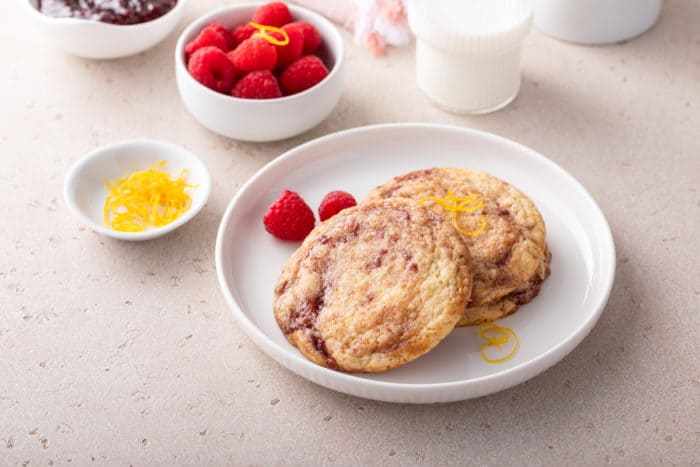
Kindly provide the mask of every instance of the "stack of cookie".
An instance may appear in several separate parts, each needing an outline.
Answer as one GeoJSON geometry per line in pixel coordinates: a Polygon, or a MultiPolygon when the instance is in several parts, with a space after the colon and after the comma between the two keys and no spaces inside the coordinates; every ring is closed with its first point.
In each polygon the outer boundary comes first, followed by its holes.
{"type": "MultiPolygon", "coordinates": [[[[468,306],[457,326],[468,326],[495,320],[514,312],[523,304],[527,303],[538,294],[541,285],[548,275],[551,256],[545,242],[545,226],[539,211],[530,199],[511,185],[487,173],[455,168],[435,168],[411,172],[395,178],[372,191],[367,200],[401,197],[421,201],[443,198],[446,193],[468,194],[479,193],[483,201],[483,207],[470,218],[460,215],[459,222],[467,233],[461,236],[471,252],[474,285],[468,306]],[[471,234],[483,222],[481,215],[485,217],[485,227],[481,233],[471,234]]],[[[424,203],[436,214],[448,221],[454,214],[437,203],[424,203]]]]}
{"type": "Polygon", "coordinates": [[[274,311],[278,324],[287,337],[306,357],[320,365],[349,372],[378,372],[398,367],[428,352],[457,326],[467,326],[495,320],[513,312],[536,296],[549,271],[550,255],[546,245],[544,223],[534,203],[511,185],[486,173],[460,169],[435,168],[404,174],[373,190],[362,204],[343,211],[317,226],[285,265],[275,289],[274,311]]]}

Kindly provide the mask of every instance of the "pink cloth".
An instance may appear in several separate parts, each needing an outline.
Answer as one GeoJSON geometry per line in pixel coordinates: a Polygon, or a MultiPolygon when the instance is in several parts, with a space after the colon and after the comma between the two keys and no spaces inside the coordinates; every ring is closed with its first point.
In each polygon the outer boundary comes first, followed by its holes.
{"type": "Polygon", "coordinates": [[[345,26],[354,32],[356,42],[364,46],[376,55],[382,55],[387,45],[396,46],[402,46],[408,44],[411,36],[406,19],[406,0],[296,0],[296,2],[321,14],[336,22],[345,26]]]}

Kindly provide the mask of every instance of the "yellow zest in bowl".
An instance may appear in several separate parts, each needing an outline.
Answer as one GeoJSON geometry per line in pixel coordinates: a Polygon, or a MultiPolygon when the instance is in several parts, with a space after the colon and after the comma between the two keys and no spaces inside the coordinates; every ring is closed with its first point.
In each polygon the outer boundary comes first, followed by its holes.
{"type": "Polygon", "coordinates": [[[191,197],[186,193],[184,189],[196,187],[185,182],[189,170],[183,169],[177,178],[173,178],[161,169],[165,166],[166,160],[154,164],[147,170],[134,172],[118,179],[112,185],[105,179],[105,185],[109,192],[104,205],[104,223],[117,231],[130,232],[139,232],[152,227],[158,227],[166,225],[174,221],[189,209],[192,203],[191,197]]]}
{"type": "Polygon", "coordinates": [[[251,37],[260,37],[264,39],[270,43],[277,46],[286,46],[289,42],[289,37],[286,31],[280,28],[275,27],[261,24],[253,22],[250,22],[247,24],[259,31],[255,33],[251,37]],[[282,37],[282,39],[279,39],[269,33],[274,32],[279,33],[282,37]]]}
{"type": "Polygon", "coordinates": [[[480,352],[482,359],[488,363],[502,363],[512,358],[519,348],[519,341],[515,332],[509,328],[500,326],[492,322],[479,325],[477,329],[478,336],[487,341],[480,346],[480,352]],[[489,357],[486,349],[491,348],[501,349],[507,344],[513,348],[504,356],[496,358],[489,357]]]}
{"type": "Polygon", "coordinates": [[[480,214],[481,225],[476,230],[466,231],[459,226],[458,217],[458,212],[466,212],[483,211],[483,197],[479,194],[471,194],[465,197],[458,197],[453,194],[451,190],[448,190],[448,196],[441,198],[431,197],[427,197],[420,200],[421,205],[429,201],[436,203],[447,210],[453,212],[453,225],[455,229],[464,235],[475,235],[484,231],[487,225],[487,218],[482,214],[480,214]]]}

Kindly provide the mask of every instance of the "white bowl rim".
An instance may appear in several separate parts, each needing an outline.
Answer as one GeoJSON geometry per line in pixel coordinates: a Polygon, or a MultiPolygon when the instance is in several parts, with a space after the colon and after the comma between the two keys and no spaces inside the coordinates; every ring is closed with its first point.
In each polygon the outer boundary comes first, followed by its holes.
{"type": "Polygon", "coordinates": [[[287,4],[291,11],[298,10],[313,17],[315,21],[326,24],[332,32],[336,41],[339,45],[339,52],[334,57],[335,62],[328,75],[321,81],[310,88],[298,93],[277,98],[265,99],[251,99],[239,98],[215,91],[205,86],[192,77],[184,62],[185,37],[197,28],[200,28],[213,17],[224,12],[255,7],[265,4],[265,2],[252,2],[225,6],[209,12],[195,19],[179,35],[175,48],[175,62],[184,74],[189,82],[204,89],[208,93],[229,102],[245,102],[251,105],[262,105],[266,103],[290,101],[302,98],[335,77],[343,63],[345,52],[343,39],[336,25],[324,17],[313,11],[295,4],[287,4]]]}
{"type": "Polygon", "coordinates": [[[209,197],[211,189],[211,178],[204,162],[192,152],[181,146],[168,141],[142,138],[116,141],[99,147],[92,150],[75,162],[66,174],[63,189],[63,195],[65,203],[84,225],[101,234],[121,240],[130,240],[137,241],[151,239],[162,236],[180,227],[196,216],[205,205],[209,197]],[[121,149],[125,150],[135,147],[158,147],[177,153],[184,159],[188,160],[188,164],[199,165],[204,178],[197,188],[202,190],[199,197],[199,201],[193,203],[189,210],[172,222],[163,226],[138,232],[122,232],[111,229],[95,222],[78,207],[69,193],[70,188],[75,184],[81,171],[89,161],[101,157],[108,151],[121,149]]]}
{"type": "Polygon", "coordinates": [[[140,23],[125,25],[121,25],[103,22],[95,20],[67,17],[54,17],[44,14],[32,5],[30,0],[22,0],[22,3],[33,13],[30,13],[43,22],[58,24],[65,26],[90,24],[91,26],[115,30],[122,30],[132,32],[138,29],[145,29],[158,23],[166,21],[168,17],[178,14],[184,7],[188,0],[178,0],[175,6],[163,15],[152,20],[140,23]]]}
{"type": "MultiPolygon", "coordinates": [[[[527,367],[534,367],[536,371],[532,376],[519,379],[511,384],[506,384],[503,389],[514,386],[544,371],[562,359],[580,343],[590,331],[601,315],[608,300],[614,282],[616,261],[614,241],[606,217],[587,189],[562,167],[533,149],[502,136],[471,128],[452,125],[425,123],[390,123],[361,126],[329,134],[306,142],[287,151],[258,170],[238,191],[229,204],[221,221],[217,235],[215,250],[215,264],[220,288],[230,309],[248,336],[259,345],[263,343],[261,350],[271,355],[276,355],[283,359],[291,359],[308,373],[315,373],[367,389],[394,390],[398,392],[419,390],[448,389],[466,387],[490,380],[507,381],[508,376],[522,374],[527,367]],[[608,286],[592,306],[596,310],[568,336],[556,345],[532,359],[514,367],[489,375],[465,380],[435,383],[399,383],[360,378],[350,374],[325,368],[306,359],[300,354],[295,354],[282,348],[258,328],[239,307],[232,295],[223,272],[222,253],[224,232],[229,224],[232,211],[242,194],[271,168],[282,163],[296,154],[316,145],[337,138],[368,131],[380,131],[395,128],[435,129],[439,130],[467,132],[503,144],[516,148],[559,172],[591,202],[591,206],[604,221],[604,235],[611,246],[608,262],[610,266],[608,286]],[[557,358],[555,354],[564,352],[562,356],[557,358]]],[[[301,375],[299,371],[283,365],[296,374],[301,375]]]]}

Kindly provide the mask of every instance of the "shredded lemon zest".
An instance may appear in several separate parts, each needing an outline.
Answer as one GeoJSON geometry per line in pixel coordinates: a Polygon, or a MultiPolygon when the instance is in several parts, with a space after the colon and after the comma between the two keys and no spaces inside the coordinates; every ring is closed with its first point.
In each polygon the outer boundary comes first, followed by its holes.
{"type": "Polygon", "coordinates": [[[286,46],[289,42],[289,37],[286,31],[283,30],[283,29],[271,26],[259,24],[251,21],[252,22],[247,23],[252,27],[258,30],[258,32],[254,33],[252,37],[260,37],[264,39],[270,43],[277,46],[286,46]],[[282,35],[283,39],[279,39],[268,33],[273,32],[278,33],[282,35]]]}
{"type": "Polygon", "coordinates": [[[429,201],[437,204],[447,210],[452,212],[453,224],[456,230],[465,235],[472,236],[480,233],[484,231],[488,223],[486,217],[482,214],[480,214],[481,225],[476,229],[471,231],[466,231],[459,226],[458,218],[459,212],[466,212],[483,211],[483,197],[477,193],[471,194],[465,197],[456,197],[451,190],[448,190],[448,195],[442,198],[428,197],[422,198],[419,203],[423,204],[429,201]]]}
{"type": "Polygon", "coordinates": [[[488,363],[501,363],[506,361],[513,357],[519,348],[519,341],[515,332],[509,328],[500,326],[492,322],[478,325],[477,332],[480,337],[487,342],[481,344],[480,351],[482,359],[488,363]],[[487,354],[486,349],[492,347],[500,348],[512,341],[512,348],[508,354],[499,358],[490,358],[487,354]]]}
{"type": "Polygon", "coordinates": [[[166,165],[167,161],[163,160],[152,165],[149,169],[128,174],[118,179],[112,184],[105,179],[105,185],[109,192],[104,204],[103,212],[104,224],[118,231],[129,232],[140,232],[152,227],[158,227],[169,224],[178,218],[190,208],[192,204],[191,197],[184,190],[188,188],[194,188],[197,186],[185,182],[189,172],[186,168],[182,170],[177,178],[173,178],[161,169],[166,165]]]}

